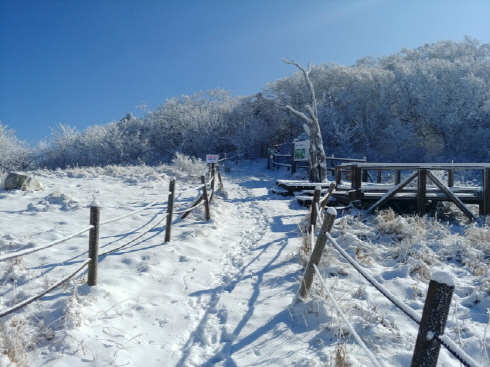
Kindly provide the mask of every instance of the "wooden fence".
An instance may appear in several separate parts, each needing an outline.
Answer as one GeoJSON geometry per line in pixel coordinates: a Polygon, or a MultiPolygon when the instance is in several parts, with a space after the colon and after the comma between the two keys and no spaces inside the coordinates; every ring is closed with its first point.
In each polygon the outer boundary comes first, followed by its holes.
{"type": "Polygon", "coordinates": [[[217,165],[211,164],[209,174],[210,178],[207,182],[205,175],[201,175],[201,184],[193,188],[181,191],[176,191],[176,179],[172,178],[169,185],[169,191],[168,196],[163,196],[155,201],[141,208],[124,215],[101,222],[100,219],[100,205],[97,201],[93,201],[90,206],[90,225],[85,228],[66,237],[44,245],[0,256],[0,262],[34,253],[54,246],[67,241],[89,231],[88,258],[70,273],[42,292],[36,295],[24,300],[13,306],[0,311],[0,318],[15,312],[42,297],[57,288],[80,272],[86,267],[88,268],[87,279],[87,285],[92,286],[97,285],[98,265],[98,258],[117,251],[136,241],[161,224],[166,220],[165,231],[165,242],[171,241],[171,230],[174,214],[182,214],[183,219],[193,210],[204,204],[205,212],[205,219],[210,220],[210,211],[209,207],[215,193],[219,190],[223,190],[223,181],[217,165]],[[149,208],[165,199],[167,197],[167,208],[166,213],[158,222],[135,238],[117,247],[99,254],[99,239],[101,226],[117,221],[135,214],[149,208]],[[174,201],[176,194],[192,190],[201,190],[201,196],[189,208],[179,211],[174,211],[174,201]]]}
{"type": "MultiPolygon", "coordinates": [[[[286,144],[278,145],[268,146],[267,151],[267,169],[285,167],[289,170],[291,170],[291,174],[293,174],[299,169],[308,169],[308,161],[294,161],[294,144],[291,144],[291,153],[279,153],[278,150],[279,146],[286,145],[286,144]]],[[[329,171],[333,174],[335,172],[335,168],[339,163],[352,162],[360,162],[358,163],[366,162],[366,158],[360,159],[348,158],[344,158],[336,157],[334,155],[326,157],[327,171],[329,171]]]]}
{"type": "MultiPolygon", "coordinates": [[[[312,251],[302,279],[298,295],[298,301],[306,301],[316,273],[325,289],[329,290],[317,268],[328,240],[334,248],[374,287],[412,320],[420,325],[412,359],[411,367],[436,367],[441,344],[466,367],[478,367],[477,363],[448,338],[443,335],[455,286],[452,282],[450,276],[439,272],[433,274],[430,281],[422,316],[398,299],[371,276],[349,255],[341,248],[330,234],[337,214],[334,208],[325,209],[322,205],[328,198],[321,198],[321,188],[317,187],[315,191],[314,200],[311,207],[309,231],[310,235],[312,251]],[[322,223],[315,241],[315,230],[318,221],[322,223]],[[322,219],[323,212],[325,212],[324,218],[322,219]]],[[[345,316],[343,321],[348,324],[349,329],[375,366],[379,366],[379,364],[350,325],[345,316]]],[[[338,314],[343,315],[341,309],[337,307],[338,314]]],[[[336,304],[335,300],[331,294],[330,298],[336,304]]]]}

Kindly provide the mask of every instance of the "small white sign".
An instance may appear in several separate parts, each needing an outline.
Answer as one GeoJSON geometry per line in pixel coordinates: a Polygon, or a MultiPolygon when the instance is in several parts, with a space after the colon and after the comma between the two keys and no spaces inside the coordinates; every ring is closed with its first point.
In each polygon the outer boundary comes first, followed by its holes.
{"type": "Polygon", "coordinates": [[[298,141],[294,143],[294,161],[308,161],[309,159],[309,154],[310,140],[307,140],[303,141],[298,141]]]}
{"type": "Polygon", "coordinates": [[[206,163],[210,164],[214,163],[217,164],[219,159],[219,155],[207,154],[206,157],[206,163]]]}

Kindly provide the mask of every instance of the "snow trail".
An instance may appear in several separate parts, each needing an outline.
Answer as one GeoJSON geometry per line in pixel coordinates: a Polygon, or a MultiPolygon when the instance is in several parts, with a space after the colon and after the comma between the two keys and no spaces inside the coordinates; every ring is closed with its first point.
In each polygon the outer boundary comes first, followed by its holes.
{"type": "MultiPolygon", "coordinates": [[[[236,182],[227,182],[227,199],[218,204],[218,211],[223,210],[234,217],[229,226],[245,229],[235,232],[229,227],[233,240],[230,244],[225,239],[219,247],[220,255],[219,265],[213,273],[214,287],[189,293],[189,302],[190,314],[193,321],[190,326],[189,338],[182,347],[182,356],[176,366],[212,366],[217,365],[238,366],[235,355],[253,347],[251,354],[257,365],[262,363],[269,364],[271,352],[253,345],[256,341],[253,335],[259,325],[255,318],[268,304],[273,304],[273,310],[280,308],[285,311],[279,313],[282,318],[292,318],[286,311],[295,291],[294,289],[299,267],[296,261],[290,261],[297,245],[297,224],[304,214],[304,210],[294,213],[295,223],[289,218],[290,224],[284,224],[281,218],[284,213],[279,213],[276,205],[267,205],[270,199],[268,190],[274,182],[265,176],[260,177],[251,177],[246,180],[241,176],[236,182]]],[[[288,210],[290,199],[284,199],[284,209],[288,210]]],[[[229,229],[221,228],[222,232],[227,233],[229,229]]],[[[270,325],[272,333],[276,325],[270,325]]]]}

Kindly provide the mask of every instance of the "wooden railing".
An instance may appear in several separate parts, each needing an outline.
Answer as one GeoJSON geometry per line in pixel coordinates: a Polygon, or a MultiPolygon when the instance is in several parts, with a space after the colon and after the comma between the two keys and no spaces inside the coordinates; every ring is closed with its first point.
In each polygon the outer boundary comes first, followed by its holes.
{"type": "MultiPolygon", "coordinates": [[[[295,161],[294,158],[293,153],[279,153],[278,149],[280,145],[268,146],[268,152],[267,169],[285,167],[289,170],[291,170],[291,174],[293,174],[299,169],[308,169],[308,161],[295,161]]],[[[362,163],[366,162],[366,158],[361,159],[336,157],[333,155],[326,157],[327,171],[329,171],[333,174],[335,172],[335,168],[339,163],[352,162],[362,163]]],[[[294,148],[290,150],[293,152],[294,148]]]]}
{"type": "Polygon", "coordinates": [[[475,216],[471,212],[464,204],[479,204],[479,215],[490,215],[490,163],[453,163],[449,164],[431,163],[418,164],[414,163],[351,163],[336,166],[335,173],[337,187],[336,195],[346,194],[350,200],[375,200],[374,204],[366,210],[370,212],[380,207],[392,199],[405,200],[412,200],[416,202],[416,212],[421,215],[425,214],[427,200],[440,201],[452,201],[470,220],[475,220],[475,216]],[[469,170],[480,170],[482,175],[482,186],[477,187],[473,186],[454,187],[455,171],[466,171],[469,170]],[[368,184],[369,173],[373,171],[377,172],[377,183],[382,184],[382,172],[392,171],[394,180],[388,184],[378,185],[368,184]],[[430,171],[447,171],[447,181],[445,184],[430,171]],[[350,187],[343,184],[343,177],[350,181],[350,187]],[[402,179],[401,172],[410,173],[408,177],[402,179]],[[415,179],[417,179],[417,186],[409,186],[415,179]],[[427,185],[432,182],[432,186],[427,185]]]}

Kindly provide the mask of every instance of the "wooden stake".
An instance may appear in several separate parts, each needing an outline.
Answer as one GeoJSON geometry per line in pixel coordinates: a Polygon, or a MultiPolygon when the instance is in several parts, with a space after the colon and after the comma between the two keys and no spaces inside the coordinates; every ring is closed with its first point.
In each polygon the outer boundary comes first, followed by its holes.
{"type": "Polygon", "coordinates": [[[316,241],[315,246],[312,253],[305,271],[301,284],[299,295],[300,295],[299,300],[302,301],[307,299],[308,292],[312,284],[315,271],[313,265],[314,264],[318,266],[320,262],[324,249],[326,245],[327,239],[326,232],[330,233],[333,227],[334,222],[337,214],[330,213],[327,209],[327,213],[325,214],[323,223],[318,237],[316,241]]]}
{"type": "Polygon", "coordinates": [[[166,222],[165,237],[165,242],[170,242],[171,238],[171,227],[173,218],[173,211],[175,195],[175,182],[176,182],[175,178],[172,178],[169,185],[169,193],[168,197],[167,214],[166,222]]]}
{"type": "Polygon", "coordinates": [[[90,229],[89,236],[89,245],[88,256],[91,260],[88,265],[88,269],[87,284],[90,286],[95,286],[97,283],[98,252],[99,242],[100,213],[100,206],[98,202],[94,201],[90,207],[90,224],[94,227],[90,229]]]}
{"type": "Polygon", "coordinates": [[[454,289],[454,285],[449,285],[432,280],[430,282],[417,339],[411,364],[411,367],[436,367],[440,349],[441,343],[434,335],[443,335],[448,315],[454,289]]]}
{"type": "Polygon", "coordinates": [[[205,202],[205,218],[207,222],[210,218],[209,197],[208,199],[208,197],[206,183],[205,177],[203,174],[201,177],[201,182],[203,185],[203,198],[205,202]]]}

